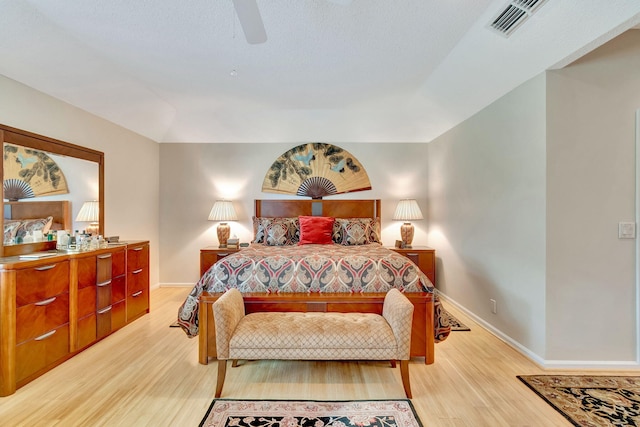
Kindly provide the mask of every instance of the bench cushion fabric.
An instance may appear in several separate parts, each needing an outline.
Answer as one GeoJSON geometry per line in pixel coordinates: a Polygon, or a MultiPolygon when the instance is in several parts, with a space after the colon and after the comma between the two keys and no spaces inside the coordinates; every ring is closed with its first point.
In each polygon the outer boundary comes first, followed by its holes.
{"type": "Polygon", "coordinates": [[[245,316],[234,331],[230,341],[229,359],[279,359],[334,360],[355,359],[382,360],[395,359],[397,354],[397,343],[392,329],[382,316],[368,313],[319,313],[284,312],[280,313],[254,313],[245,316]]]}

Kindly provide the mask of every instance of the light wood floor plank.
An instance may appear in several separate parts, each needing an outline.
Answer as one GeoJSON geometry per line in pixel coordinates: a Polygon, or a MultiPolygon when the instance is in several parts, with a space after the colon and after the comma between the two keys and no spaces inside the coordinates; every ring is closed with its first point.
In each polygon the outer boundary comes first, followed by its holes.
{"type": "MultiPolygon", "coordinates": [[[[0,399],[0,426],[197,426],[213,399],[217,370],[216,362],[206,366],[198,364],[197,339],[188,339],[180,329],[168,327],[175,319],[178,308],[190,290],[186,288],[162,288],[151,291],[151,313],[129,325],[19,390],[14,395],[0,399]]],[[[453,332],[447,341],[436,345],[436,364],[425,366],[422,359],[414,359],[410,365],[413,403],[425,427],[474,426],[563,426],[571,424],[516,379],[517,374],[562,373],[545,371],[451,307],[452,313],[473,329],[469,332],[453,332]]],[[[335,400],[404,398],[399,368],[393,369],[385,362],[248,361],[236,368],[228,367],[222,397],[246,399],[302,399],[335,400]]]]}

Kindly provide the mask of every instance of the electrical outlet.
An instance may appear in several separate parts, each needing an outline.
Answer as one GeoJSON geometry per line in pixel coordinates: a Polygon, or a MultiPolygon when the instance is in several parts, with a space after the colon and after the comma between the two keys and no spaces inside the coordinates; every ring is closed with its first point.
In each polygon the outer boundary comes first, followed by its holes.
{"type": "Polygon", "coordinates": [[[491,305],[491,311],[493,314],[497,314],[497,303],[495,299],[490,299],[491,305]]]}

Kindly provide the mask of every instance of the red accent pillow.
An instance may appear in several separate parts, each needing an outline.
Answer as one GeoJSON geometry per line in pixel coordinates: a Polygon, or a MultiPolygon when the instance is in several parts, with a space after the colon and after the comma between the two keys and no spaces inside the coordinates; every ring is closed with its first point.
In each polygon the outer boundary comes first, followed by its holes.
{"type": "Polygon", "coordinates": [[[332,234],[333,236],[333,226],[335,218],[331,217],[311,216],[299,216],[300,230],[300,236],[299,245],[308,244],[333,244],[332,234]]]}

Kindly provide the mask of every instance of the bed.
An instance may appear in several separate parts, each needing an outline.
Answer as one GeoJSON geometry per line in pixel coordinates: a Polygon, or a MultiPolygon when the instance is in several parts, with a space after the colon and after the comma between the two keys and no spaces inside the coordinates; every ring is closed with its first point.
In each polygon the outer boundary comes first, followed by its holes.
{"type": "Polygon", "coordinates": [[[380,200],[256,200],[253,223],[255,240],[251,245],[218,261],[205,272],[179,309],[178,323],[190,338],[199,335],[200,349],[200,363],[206,364],[210,358],[215,357],[215,331],[210,307],[223,292],[232,287],[238,288],[244,295],[246,312],[265,311],[340,311],[381,312],[384,296],[391,287],[399,288],[414,304],[411,357],[424,357],[427,364],[434,362],[434,343],[446,339],[450,330],[446,320],[440,320],[442,308],[430,281],[415,264],[403,256],[382,246],[380,242],[380,200]]]}

